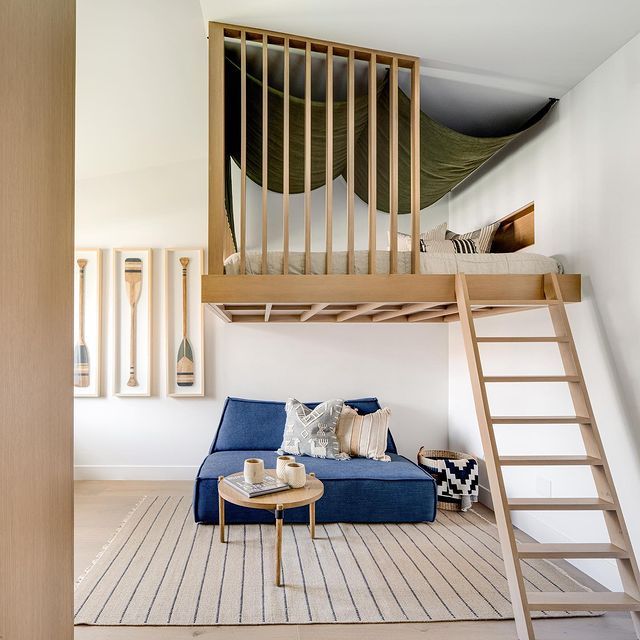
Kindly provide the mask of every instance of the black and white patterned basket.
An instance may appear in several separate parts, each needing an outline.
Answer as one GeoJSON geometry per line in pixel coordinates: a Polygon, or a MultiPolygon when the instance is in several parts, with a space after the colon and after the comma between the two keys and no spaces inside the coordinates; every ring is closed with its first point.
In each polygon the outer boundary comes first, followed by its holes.
{"type": "Polygon", "coordinates": [[[477,501],[478,483],[478,464],[476,459],[469,454],[450,450],[432,450],[421,447],[417,457],[419,466],[425,469],[436,481],[438,497],[437,508],[442,510],[459,511],[463,510],[463,495],[471,495],[471,501],[477,501]],[[466,461],[460,470],[456,472],[458,483],[453,483],[449,481],[444,465],[444,460],[466,461]]]}

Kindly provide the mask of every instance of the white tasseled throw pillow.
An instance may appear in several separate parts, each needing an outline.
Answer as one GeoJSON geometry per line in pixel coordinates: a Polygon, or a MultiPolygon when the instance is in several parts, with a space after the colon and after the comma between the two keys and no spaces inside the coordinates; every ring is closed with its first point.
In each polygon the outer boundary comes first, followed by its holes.
{"type": "Polygon", "coordinates": [[[337,428],[337,434],[341,451],[351,456],[364,457],[381,461],[390,461],[390,457],[386,455],[386,451],[389,423],[389,419],[391,412],[389,408],[383,408],[373,413],[361,415],[351,407],[344,405],[337,428]]]}
{"type": "Polygon", "coordinates": [[[294,398],[289,398],[285,406],[286,416],[285,428],[282,443],[278,453],[282,454],[304,455],[321,458],[342,459],[348,459],[347,455],[340,452],[336,431],[337,425],[344,405],[343,400],[339,399],[330,400],[317,405],[313,410],[294,398]]]}

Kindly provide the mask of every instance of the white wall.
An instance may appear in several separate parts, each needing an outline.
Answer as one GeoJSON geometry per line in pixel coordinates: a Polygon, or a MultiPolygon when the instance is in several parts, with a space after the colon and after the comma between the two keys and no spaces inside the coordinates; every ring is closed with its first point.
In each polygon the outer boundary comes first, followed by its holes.
{"type": "MultiPolygon", "coordinates": [[[[451,226],[455,229],[469,229],[535,199],[536,210],[536,252],[560,255],[567,271],[583,273],[583,302],[568,309],[597,419],[635,546],[640,553],[640,513],[638,509],[640,418],[640,344],[638,340],[640,263],[636,258],[640,226],[638,219],[638,168],[640,164],[640,36],[636,37],[562,98],[544,125],[502,154],[455,191],[450,202],[451,226]]],[[[479,452],[480,447],[459,326],[450,326],[449,442],[452,447],[479,452]]],[[[518,513],[515,522],[540,540],[606,540],[601,514],[518,513]]],[[[591,477],[585,470],[540,469],[536,471],[512,470],[507,479],[509,492],[514,495],[544,495],[550,485],[552,496],[589,495],[591,477]]],[[[507,453],[523,452],[570,453],[575,442],[568,427],[500,427],[499,442],[507,453]]],[[[569,403],[558,389],[546,389],[534,397],[530,389],[516,391],[510,386],[491,396],[495,414],[527,413],[554,415],[572,412],[569,403]]],[[[487,371],[510,371],[547,372],[560,370],[559,359],[551,357],[552,347],[483,347],[487,371]],[[538,356],[544,348],[550,355],[538,356]]],[[[479,335],[537,334],[551,331],[544,311],[481,320],[477,324],[479,335]]],[[[579,563],[607,586],[617,587],[617,573],[611,560],[579,563]]]]}
{"type": "MultiPolygon", "coordinates": [[[[447,440],[447,400],[448,332],[439,326],[227,325],[205,311],[206,398],[177,399],[165,397],[160,247],[205,246],[207,218],[206,42],[197,0],[139,0],[133,12],[130,3],[122,0],[80,0],[78,15],[78,168],[76,226],[77,247],[154,247],[154,279],[153,394],[151,398],[120,398],[112,396],[112,350],[107,303],[104,310],[103,398],[75,400],[75,434],[77,477],[88,478],[193,478],[214,434],[223,401],[227,395],[284,400],[290,394],[307,401],[375,395],[392,409],[392,428],[401,452],[413,459],[420,444],[443,447],[447,440]]],[[[446,205],[429,214],[436,224],[447,211],[446,205]]],[[[258,189],[250,186],[250,211],[260,212],[253,205],[258,189]]],[[[280,211],[278,195],[269,196],[276,217],[280,211]]],[[[110,283],[104,282],[103,300],[110,301],[110,283]]],[[[110,274],[109,254],[105,252],[104,274],[110,274]]],[[[335,181],[336,192],[344,191],[342,180],[335,181]]],[[[336,215],[336,243],[342,225],[336,215]]],[[[318,190],[313,203],[324,197],[318,190]]]]}

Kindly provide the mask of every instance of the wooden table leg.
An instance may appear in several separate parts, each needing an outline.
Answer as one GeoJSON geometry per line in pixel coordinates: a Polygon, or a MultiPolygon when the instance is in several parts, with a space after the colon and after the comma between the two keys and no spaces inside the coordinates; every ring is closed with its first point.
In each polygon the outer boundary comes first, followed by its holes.
{"type": "Polygon", "coordinates": [[[315,502],[313,502],[309,505],[310,525],[310,535],[313,540],[315,537],[315,525],[316,521],[315,512],[315,502]]]}
{"type": "Polygon", "coordinates": [[[282,533],[284,509],[282,505],[277,505],[275,513],[276,537],[276,557],[275,580],[276,586],[282,586],[281,581],[282,546],[282,533]]]}
{"type": "MultiPolygon", "coordinates": [[[[220,542],[225,544],[225,502],[219,492],[219,520],[220,542]]],[[[219,483],[223,482],[223,476],[219,476],[219,483]]]]}
{"type": "MultiPolygon", "coordinates": [[[[315,502],[312,502],[309,506],[309,519],[310,535],[313,540],[315,537],[315,526],[316,522],[315,511],[315,502]]],[[[310,477],[315,478],[317,474],[313,473],[309,473],[310,477]]]]}

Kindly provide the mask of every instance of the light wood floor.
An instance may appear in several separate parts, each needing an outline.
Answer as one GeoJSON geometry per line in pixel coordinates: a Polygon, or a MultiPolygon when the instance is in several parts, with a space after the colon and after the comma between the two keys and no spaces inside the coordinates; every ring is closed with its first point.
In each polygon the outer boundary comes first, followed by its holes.
{"type": "MultiPolygon", "coordinates": [[[[197,638],[201,640],[243,640],[250,636],[255,640],[349,640],[353,638],[365,638],[369,640],[395,640],[440,639],[445,637],[449,640],[515,640],[515,628],[512,621],[489,621],[485,622],[450,622],[343,625],[285,625],[202,627],[98,627],[80,626],[75,629],[75,640],[184,640],[197,638]]],[[[76,482],[75,499],[75,573],[79,576],[90,563],[142,495],[191,495],[192,482],[90,481],[76,482]]],[[[613,613],[597,618],[582,618],[555,620],[542,620],[534,622],[538,640],[631,640],[635,638],[629,615],[613,613]]],[[[600,586],[566,563],[563,568],[593,589],[600,586]]]]}

